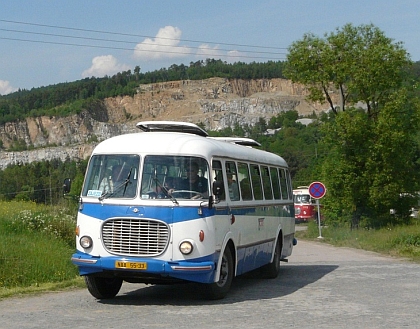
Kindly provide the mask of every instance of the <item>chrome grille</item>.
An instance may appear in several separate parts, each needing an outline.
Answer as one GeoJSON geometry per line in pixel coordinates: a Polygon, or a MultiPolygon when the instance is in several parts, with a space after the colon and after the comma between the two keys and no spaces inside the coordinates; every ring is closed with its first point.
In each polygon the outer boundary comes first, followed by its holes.
{"type": "Polygon", "coordinates": [[[163,253],[167,246],[169,241],[169,228],[167,224],[156,220],[146,219],[114,218],[104,222],[102,229],[102,236],[104,245],[107,250],[112,253],[117,254],[135,256],[155,256],[163,253]]]}

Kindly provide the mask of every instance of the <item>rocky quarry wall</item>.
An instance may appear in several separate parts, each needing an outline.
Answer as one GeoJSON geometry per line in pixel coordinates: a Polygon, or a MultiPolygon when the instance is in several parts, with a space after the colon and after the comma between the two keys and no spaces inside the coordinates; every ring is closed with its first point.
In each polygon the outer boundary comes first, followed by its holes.
{"type": "Polygon", "coordinates": [[[90,155],[96,143],[113,136],[138,131],[135,125],[138,121],[149,120],[170,120],[202,123],[211,131],[239,125],[253,125],[262,117],[268,121],[271,117],[285,111],[296,110],[302,115],[308,115],[326,110],[326,105],[310,103],[306,100],[307,90],[302,86],[283,79],[237,80],[231,80],[220,78],[213,78],[205,80],[189,80],[140,85],[134,97],[125,96],[105,99],[82,111],[80,115],[65,117],[46,117],[28,118],[24,121],[11,123],[0,126],[0,136],[5,150],[19,140],[35,150],[19,152],[0,151],[0,170],[10,164],[27,163],[34,161],[50,160],[56,158],[84,159],[90,155]]]}

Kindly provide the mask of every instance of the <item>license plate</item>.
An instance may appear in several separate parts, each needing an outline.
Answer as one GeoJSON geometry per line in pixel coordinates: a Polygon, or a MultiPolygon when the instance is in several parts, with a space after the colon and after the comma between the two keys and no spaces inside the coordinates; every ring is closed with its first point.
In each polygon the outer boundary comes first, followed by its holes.
{"type": "Polygon", "coordinates": [[[136,262],[120,261],[116,261],[115,263],[115,267],[118,268],[122,269],[139,270],[146,270],[147,268],[147,263],[145,262],[136,262]]]}

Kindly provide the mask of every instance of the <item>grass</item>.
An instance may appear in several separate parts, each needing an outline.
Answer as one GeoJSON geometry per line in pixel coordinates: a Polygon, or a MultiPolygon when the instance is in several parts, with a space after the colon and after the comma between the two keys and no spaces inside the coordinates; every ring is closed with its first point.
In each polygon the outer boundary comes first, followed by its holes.
{"type": "Polygon", "coordinates": [[[335,226],[331,225],[322,227],[321,232],[323,239],[318,239],[319,235],[319,228],[315,222],[309,222],[307,230],[297,232],[297,238],[310,240],[314,239],[337,246],[356,248],[372,251],[387,255],[406,258],[418,263],[420,263],[420,223],[418,220],[412,224],[405,226],[399,226],[383,228],[375,230],[371,229],[365,229],[361,228],[356,230],[352,230],[348,227],[342,226],[335,226]]]}
{"type": "Polygon", "coordinates": [[[81,281],[78,275],[77,268],[71,263],[70,258],[74,250],[74,241],[75,215],[71,215],[72,211],[64,207],[55,207],[40,205],[30,202],[8,202],[0,201],[0,298],[12,295],[30,292],[60,289],[66,287],[81,286],[81,281]]]}

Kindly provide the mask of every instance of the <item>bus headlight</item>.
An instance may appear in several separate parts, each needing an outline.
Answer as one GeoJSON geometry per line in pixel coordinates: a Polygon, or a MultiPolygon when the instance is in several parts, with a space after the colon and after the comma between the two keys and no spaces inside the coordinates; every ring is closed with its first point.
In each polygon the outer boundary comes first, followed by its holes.
{"type": "Polygon", "coordinates": [[[187,255],[192,253],[193,249],[193,244],[189,241],[182,241],[179,246],[179,249],[182,254],[187,255]]]}
{"type": "Polygon", "coordinates": [[[86,249],[91,248],[93,244],[93,241],[91,237],[87,236],[82,236],[79,241],[81,246],[86,249]]]}

